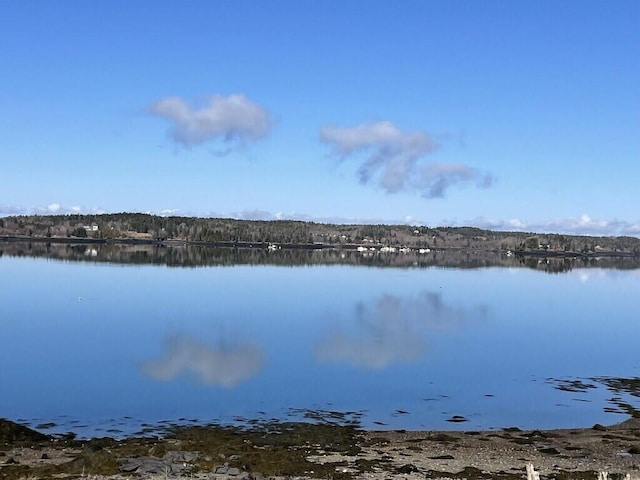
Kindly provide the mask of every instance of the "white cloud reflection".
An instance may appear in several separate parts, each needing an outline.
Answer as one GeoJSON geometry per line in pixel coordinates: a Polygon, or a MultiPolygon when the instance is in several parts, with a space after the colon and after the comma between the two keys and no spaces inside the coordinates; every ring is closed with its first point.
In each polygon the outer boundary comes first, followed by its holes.
{"type": "Polygon", "coordinates": [[[166,354],[158,360],[147,362],[140,368],[144,373],[157,380],[167,381],[188,373],[193,374],[200,383],[206,385],[215,385],[225,387],[232,387],[256,374],[262,365],[263,357],[262,350],[253,345],[247,344],[230,345],[226,344],[212,346],[184,335],[177,335],[169,338],[166,343],[166,354]]]}
{"type": "Polygon", "coordinates": [[[426,350],[426,331],[453,329],[458,329],[470,322],[486,316],[486,308],[482,306],[475,307],[469,310],[445,304],[440,293],[425,291],[415,297],[405,298],[387,294],[380,297],[370,305],[360,302],[355,307],[355,330],[350,332],[339,330],[318,345],[315,354],[317,361],[346,363],[359,367],[370,369],[382,369],[396,363],[408,363],[418,360],[426,350]]]}

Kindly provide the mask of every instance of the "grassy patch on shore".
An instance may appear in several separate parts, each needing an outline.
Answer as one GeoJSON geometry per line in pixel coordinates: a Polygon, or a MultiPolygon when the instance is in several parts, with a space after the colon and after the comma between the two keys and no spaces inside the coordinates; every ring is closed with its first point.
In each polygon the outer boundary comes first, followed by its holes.
{"type": "MultiPolygon", "coordinates": [[[[4,421],[0,426],[0,436],[3,448],[7,451],[18,446],[27,447],[31,450],[56,449],[68,451],[71,460],[59,464],[23,465],[19,456],[6,465],[7,455],[0,469],[0,480],[17,480],[24,478],[78,477],[88,475],[114,475],[119,473],[119,460],[127,458],[146,457],[160,458],[168,452],[175,451],[198,452],[198,458],[193,463],[194,472],[213,472],[216,467],[223,465],[237,468],[241,471],[269,476],[312,476],[318,478],[351,479],[351,473],[337,470],[341,462],[313,463],[306,459],[310,456],[337,453],[344,455],[355,455],[360,452],[360,431],[353,426],[301,423],[273,423],[249,428],[216,426],[176,426],[168,428],[166,436],[151,438],[131,438],[118,441],[107,437],[84,441],[76,440],[64,440],[39,433],[12,422],[4,421]]],[[[365,470],[373,467],[368,463],[361,465],[365,470]]]]}

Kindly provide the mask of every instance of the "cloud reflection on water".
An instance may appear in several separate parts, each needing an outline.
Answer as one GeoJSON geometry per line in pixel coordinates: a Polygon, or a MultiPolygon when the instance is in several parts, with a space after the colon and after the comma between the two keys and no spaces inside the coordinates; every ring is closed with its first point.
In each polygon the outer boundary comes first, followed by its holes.
{"type": "Polygon", "coordinates": [[[146,362],[141,368],[142,372],[157,380],[168,381],[188,372],[194,374],[197,380],[204,385],[215,385],[225,387],[232,387],[256,374],[262,365],[263,353],[258,347],[248,344],[231,345],[223,343],[217,346],[212,346],[184,335],[176,335],[169,338],[166,343],[166,354],[158,360],[146,362]]]}
{"type": "Polygon", "coordinates": [[[486,316],[486,307],[478,306],[468,309],[448,305],[444,302],[440,293],[425,291],[415,297],[407,298],[386,294],[376,299],[376,301],[368,305],[363,302],[357,302],[355,309],[355,331],[349,332],[340,329],[317,346],[315,354],[317,360],[327,362],[343,362],[359,367],[370,369],[383,369],[393,364],[414,362],[422,356],[426,349],[425,331],[453,329],[461,328],[471,321],[486,316]]]}

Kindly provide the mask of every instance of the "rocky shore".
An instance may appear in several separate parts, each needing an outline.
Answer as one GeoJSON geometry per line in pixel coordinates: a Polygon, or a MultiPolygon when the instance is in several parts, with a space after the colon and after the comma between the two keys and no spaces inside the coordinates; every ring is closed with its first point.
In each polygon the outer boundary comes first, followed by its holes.
{"type": "Polygon", "coordinates": [[[191,478],[225,480],[308,479],[361,479],[366,480],[443,478],[454,479],[525,479],[527,465],[532,465],[543,479],[596,479],[601,472],[607,472],[609,479],[640,479],[640,419],[633,418],[617,425],[565,430],[525,431],[515,428],[478,432],[390,431],[364,431],[349,425],[294,423],[274,423],[249,429],[217,426],[175,427],[161,437],[122,439],[100,438],[85,440],[49,436],[0,418],[0,480],[54,478],[191,478]]]}

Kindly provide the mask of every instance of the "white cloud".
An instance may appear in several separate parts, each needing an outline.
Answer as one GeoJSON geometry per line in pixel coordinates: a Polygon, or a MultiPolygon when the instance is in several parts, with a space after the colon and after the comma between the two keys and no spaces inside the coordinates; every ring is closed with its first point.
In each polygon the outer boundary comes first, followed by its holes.
{"type": "Polygon", "coordinates": [[[349,128],[330,126],[323,127],[320,132],[320,139],[331,146],[335,155],[343,158],[360,153],[365,153],[365,158],[358,170],[360,182],[366,184],[375,178],[379,186],[388,193],[395,193],[403,191],[418,191],[424,198],[436,198],[445,196],[448,189],[454,185],[471,182],[480,187],[489,187],[492,181],[491,176],[470,167],[459,164],[438,164],[424,163],[424,159],[435,151],[439,146],[432,136],[424,132],[403,132],[388,120],[371,124],[363,124],[349,128]]]}
{"type": "Polygon", "coordinates": [[[255,346],[246,344],[233,346],[225,345],[214,347],[181,334],[167,339],[167,352],[161,359],[145,363],[142,367],[142,371],[157,380],[167,381],[189,372],[195,375],[197,380],[203,385],[216,385],[224,387],[232,387],[256,374],[260,369],[262,362],[262,352],[255,346]]]}
{"type": "Polygon", "coordinates": [[[169,120],[173,124],[168,132],[169,137],[185,147],[189,147],[211,141],[220,140],[227,143],[241,146],[250,141],[259,140],[268,134],[271,128],[272,121],[267,110],[240,94],[236,94],[228,96],[213,95],[199,108],[194,108],[178,97],[167,97],[152,104],[149,108],[149,113],[169,120]]]}
{"type": "Polygon", "coordinates": [[[180,211],[180,209],[164,209],[160,211],[159,215],[162,216],[173,216],[177,215],[180,211]]]}
{"type": "Polygon", "coordinates": [[[462,164],[437,164],[424,164],[419,170],[416,185],[418,185],[424,197],[429,198],[438,198],[443,197],[448,189],[452,186],[459,183],[466,183],[470,182],[481,188],[487,188],[491,186],[493,182],[492,176],[488,174],[462,164]]]}
{"type": "Polygon", "coordinates": [[[516,218],[508,220],[492,220],[481,217],[464,223],[464,225],[468,225],[497,230],[534,232],[541,233],[554,233],[572,235],[611,236],[640,236],[640,222],[631,222],[616,220],[593,219],[588,214],[583,214],[577,217],[573,217],[543,221],[526,222],[516,218]]]}
{"type": "Polygon", "coordinates": [[[23,208],[18,206],[12,205],[10,205],[0,204],[0,215],[5,216],[19,215],[23,215],[26,213],[26,209],[23,208]]]}
{"type": "Polygon", "coordinates": [[[89,208],[76,205],[70,207],[66,207],[56,202],[43,206],[34,207],[30,213],[36,215],[57,215],[80,214],[103,214],[107,212],[101,208],[89,208]]]}
{"type": "Polygon", "coordinates": [[[518,219],[511,219],[507,222],[512,228],[520,230],[525,228],[526,226],[526,224],[525,224],[518,219]]]}
{"type": "Polygon", "coordinates": [[[275,219],[274,215],[268,211],[257,209],[247,210],[237,213],[231,214],[232,218],[247,220],[267,221],[275,219]]]}
{"type": "Polygon", "coordinates": [[[391,219],[387,218],[365,217],[347,217],[335,216],[327,217],[295,212],[275,212],[259,209],[249,209],[225,214],[211,213],[204,216],[215,218],[216,217],[231,218],[245,220],[269,221],[274,220],[286,220],[332,224],[365,224],[412,225],[422,225],[426,223],[420,221],[409,215],[402,218],[391,219]]]}
{"type": "Polygon", "coordinates": [[[228,215],[209,215],[251,220],[294,220],[335,224],[373,224],[430,226],[436,228],[440,226],[468,226],[503,231],[512,231],[546,233],[556,233],[578,235],[591,235],[612,236],[617,235],[640,236],[640,222],[635,223],[615,220],[594,220],[586,214],[575,218],[559,219],[537,222],[527,222],[517,218],[505,219],[490,219],[483,217],[462,221],[442,219],[438,223],[430,222],[408,215],[403,218],[382,218],[370,217],[366,218],[338,217],[320,217],[296,212],[286,213],[279,212],[275,213],[265,210],[256,209],[232,213],[228,215]]]}

